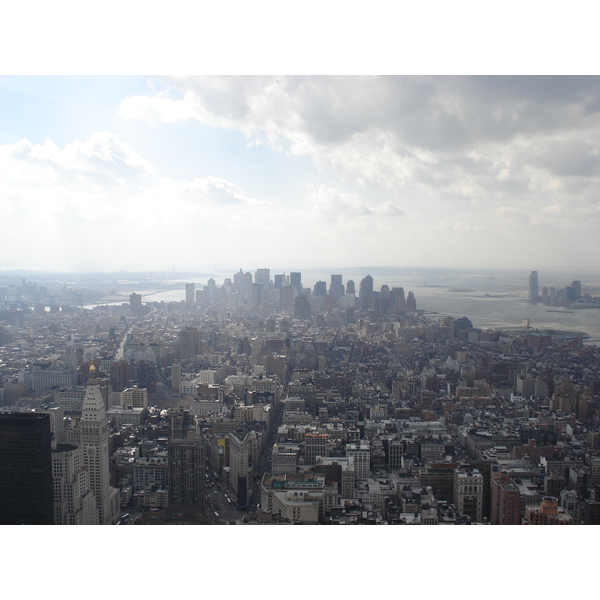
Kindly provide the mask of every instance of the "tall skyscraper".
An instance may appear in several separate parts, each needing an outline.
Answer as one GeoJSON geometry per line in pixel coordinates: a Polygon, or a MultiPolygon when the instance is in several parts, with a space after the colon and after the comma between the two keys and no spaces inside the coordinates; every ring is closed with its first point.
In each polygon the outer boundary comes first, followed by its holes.
{"type": "Polygon", "coordinates": [[[289,284],[295,289],[297,293],[301,293],[302,291],[301,273],[299,272],[291,272],[290,275],[290,279],[289,284]]]}
{"type": "Polygon", "coordinates": [[[265,288],[270,287],[270,269],[266,268],[257,269],[255,273],[254,282],[257,283],[262,283],[265,288]]]}
{"type": "Polygon", "coordinates": [[[194,309],[195,301],[195,283],[185,283],[186,299],[186,309],[189,311],[194,309]]]}
{"type": "Polygon", "coordinates": [[[538,271],[532,271],[529,277],[529,302],[538,302],[538,271]]]}
{"type": "Polygon", "coordinates": [[[406,303],[405,299],[404,290],[402,287],[393,287],[390,293],[391,304],[391,308],[396,309],[402,309],[406,308],[406,303]]]}
{"type": "Polygon", "coordinates": [[[373,304],[373,278],[369,275],[368,275],[360,281],[360,289],[359,293],[361,310],[365,310],[371,308],[373,304]]]}
{"type": "Polygon", "coordinates": [[[118,506],[118,491],[110,486],[109,455],[108,443],[109,439],[105,405],[96,376],[96,369],[93,362],[89,370],[89,376],[85,395],[82,407],[82,416],[80,424],[81,436],[81,445],[84,467],[88,470],[90,477],[90,486],[94,494],[99,515],[99,524],[113,524],[119,514],[113,514],[118,506]]]}
{"type": "Polygon", "coordinates": [[[336,274],[331,274],[331,280],[329,292],[331,296],[332,296],[337,300],[345,294],[345,289],[343,284],[342,275],[336,274]]]}
{"type": "Polygon", "coordinates": [[[51,441],[50,415],[34,413],[0,414],[0,524],[21,524],[44,525],[54,523],[53,507],[51,441]]]}
{"type": "Polygon", "coordinates": [[[353,280],[349,280],[346,285],[346,293],[349,294],[355,294],[355,284],[353,280]]]}

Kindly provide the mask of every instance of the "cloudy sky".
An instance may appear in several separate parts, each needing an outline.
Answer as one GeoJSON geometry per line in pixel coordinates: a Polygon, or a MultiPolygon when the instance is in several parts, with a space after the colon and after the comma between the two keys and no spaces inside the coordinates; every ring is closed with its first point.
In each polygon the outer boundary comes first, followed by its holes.
{"type": "Polygon", "coordinates": [[[376,266],[554,269],[595,269],[600,243],[600,83],[599,77],[515,76],[260,76],[181,77],[39,76],[0,76],[0,268],[71,268],[167,270],[204,267],[285,268],[376,266]]]}

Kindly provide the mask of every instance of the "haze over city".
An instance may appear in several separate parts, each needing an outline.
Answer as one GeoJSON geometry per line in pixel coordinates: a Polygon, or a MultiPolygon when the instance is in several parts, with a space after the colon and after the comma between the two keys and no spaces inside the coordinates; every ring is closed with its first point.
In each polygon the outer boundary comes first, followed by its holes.
{"type": "Polygon", "coordinates": [[[595,193],[599,180],[600,80],[596,77],[439,77],[308,77],[275,75],[207,77],[0,77],[0,200],[4,224],[0,247],[0,267],[69,270],[134,269],[163,270],[209,267],[235,268],[243,255],[245,264],[277,263],[297,267],[360,267],[372,265],[467,268],[594,269],[598,243],[595,233],[600,215],[595,193]]]}

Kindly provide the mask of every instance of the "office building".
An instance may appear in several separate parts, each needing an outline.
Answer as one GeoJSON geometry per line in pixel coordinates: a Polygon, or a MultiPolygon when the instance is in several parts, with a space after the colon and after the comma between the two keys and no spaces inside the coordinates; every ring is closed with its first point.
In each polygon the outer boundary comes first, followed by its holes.
{"type": "Polygon", "coordinates": [[[263,301],[263,283],[253,283],[251,290],[251,303],[256,306],[260,305],[263,301]]]}
{"type": "Polygon", "coordinates": [[[538,271],[532,271],[529,277],[529,302],[537,302],[539,298],[538,293],[538,271]]]}
{"type": "Polygon", "coordinates": [[[290,274],[290,278],[289,285],[293,287],[295,289],[297,294],[301,293],[302,291],[301,273],[299,272],[291,272],[290,274]]]}
{"type": "Polygon", "coordinates": [[[310,306],[306,295],[300,294],[295,298],[294,305],[294,318],[299,319],[309,319],[311,315],[310,306]]]}
{"type": "Polygon", "coordinates": [[[252,431],[235,430],[229,432],[230,484],[232,494],[240,507],[246,506],[250,493],[250,487],[253,479],[252,462],[252,445],[255,440],[253,438],[256,432],[252,431]]]}
{"type": "Polygon", "coordinates": [[[360,306],[361,310],[365,310],[369,309],[373,307],[373,278],[369,275],[368,275],[360,281],[360,287],[359,295],[360,301],[360,306]]]}
{"type": "Polygon", "coordinates": [[[345,294],[345,289],[342,281],[342,275],[336,274],[331,274],[331,281],[330,285],[329,294],[337,300],[345,294]]]}
{"type": "Polygon", "coordinates": [[[136,386],[123,390],[120,394],[121,406],[125,408],[130,406],[134,408],[140,408],[144,409],[147,408],[148,402],[148,392],[147,388],[141,388],[136,386]]]}
{"type": "Polygon", "coordinates": [[[38,525],[49,525],[54,523],[52,476],[51,441],[50,415],[46,414],[32,413],[0,414],[0,524],[9,525],[27,524],[38,525]]]}
{"type": "MultiPolygon", "coordinates": [[[[507,472],[502,472],[499,477],[491,478],[491,498],[490,519],[492,524],[507,525],[519,525],[521,520],[520,513],[520,489],[510,477],[507,472]]],[[[497,466],[492,468],[498,468],[497,466]]]]}
{"type": "Polygon", "coordinates": [[[99,525],[99,516],[95,497],[91,489],[89,472],[84,468],[80,447],[74,444],[60,443],[52,452],[53,489],[54,493],[54,522],[58,525],[99,525]]]}
{"type": "Polygon", "coordinates": [[[326,282],[322,281],[317,281],[314,286],[313,293],[314,296],[318,296],[325,297],[327,293],[326,284],[326,282]]]}
{"type": "Polygon", "coordinates": [[[193,440],[171,439],[168,443],[168,465],[167,469],[168,485],[168,494],[169,504],[194,506],[201,510],[204,505],[204,447],[202,441],[198,439],[193,440]]]}
{"type": "Polygon", "coordinates": [[[266,290],[270,285],[270,269],[266,268],[257,269],[255,273],[254,282],[259,283],[263,285],[266,290]]]}
{"type": "Polygon", "coordinates": [[[185,286],[186,298],[185,303],[186,301],[186,309],[189,311],[193,310],[195,305],[195,283],[186,283],[185,286]]]}
{"type": "Polygon", "coordinates": [[[462,471],[456,470],[454,473],[454,493],[453,497],[454,503],[460,515],[467,515],[474,521],[481,522],[483,518],[483,477],[477,469],[469,471],[462,471]]]}
{"type": "Polygon", "coordinates": [[[202,352],[202,347],[201,334],[198,328],[192,327],[186,327],[179,332],[179,356],[181,360],[193,358],[202,352]]]}
{"type": "Polygon", "coordinates": [[[82,408],[82,415],[80,423],[81,439],[81,446],[83,458],[83,466],[88,470],[90,477],[90,485],[96,499],[96,504],[99,515],[99,522],[104,525],[114,523],[118,517],[119,504],[118,491],[110,486],[109,453],[109,445],[108,426],[105,405],[96,376],[96,369],[93,362],[89,369],[89,374],[87,386],[82,408]]]}
{"type": "Polygon", "coordinates": [[[351,295],[355,295],[355,284],[353,280],[349,280],[346,285],[346,294],[351,295]]]}
{"type": "Polygon", "coordinates": [[[142,296],[134,292],[130,294],[130,309],[133,314],[140,317],[143,313],[142,296]]]}
{"type": "Polygon", "coordinates": [[[328,438],[327,434],[307,433],[304,440],[304,464],[309,465],[315,465],[319,456],[324,457],[329,456],[328,445],[328,438]]]}

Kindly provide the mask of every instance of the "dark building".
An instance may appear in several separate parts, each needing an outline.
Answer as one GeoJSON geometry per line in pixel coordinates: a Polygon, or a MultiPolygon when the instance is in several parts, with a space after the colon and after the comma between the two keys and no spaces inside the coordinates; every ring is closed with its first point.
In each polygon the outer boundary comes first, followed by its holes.
{"type": "Polygon", "coordinates": [[[0,524],[15,524],[50,525],[54,523],[50,414],[38,413],[15,413],[11,414],[0,414],[0,524]]]}
{"type": "Polygon", "coordinates": [[[305,294],[300,294],[295,298],[294,311],[294,318],[299,319],[306,319],[310,318],[310,306],[307,298],[305,294]]]}
{"type": "Polygon", "coordinates": [[[201,353],[202,349],[201,333],[198,328],[190,327],[186,327],[179,332],[179,355],[181,360],[192,358],[201,353]]]}
{"type": "Polygon", "coordinates": [[[326,282],[322,281],[317,281],[314,286],[313,293],[314,296],[319,296],[324,297],[327,295],[326,282]]]}
{"type": "Polygon", "coordinates": [[[532,271],[529,277],[529,302],[536,302],[539,300],[538,283],[538,271],[532,271]]]}
{"type": "Polygon", "coordinates": [[[198,508],[203,508],[204,482],[204,451],[203,444],[198,441],[170,440],[168,444],[168,465],[167,469],[168,483],[169,504],[194,506],[198,508]]]}

